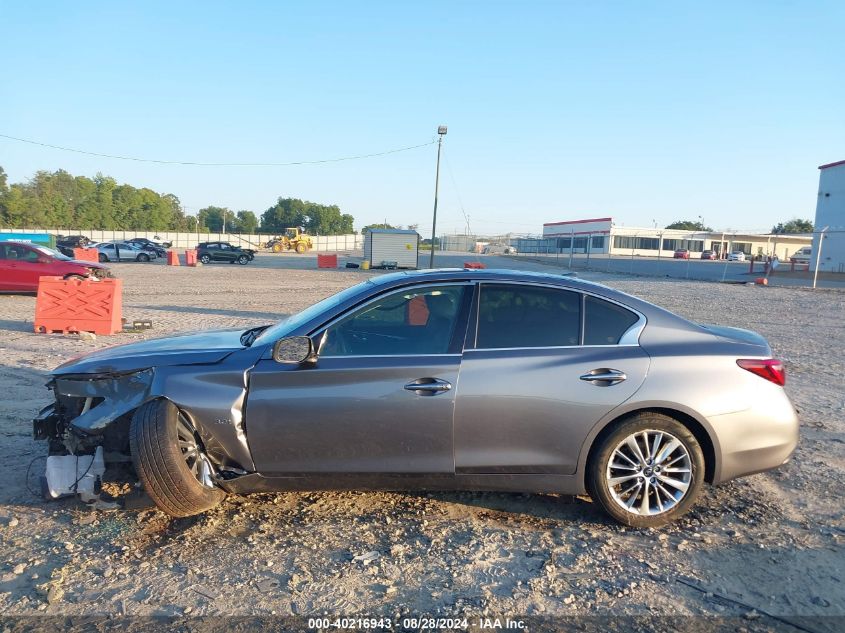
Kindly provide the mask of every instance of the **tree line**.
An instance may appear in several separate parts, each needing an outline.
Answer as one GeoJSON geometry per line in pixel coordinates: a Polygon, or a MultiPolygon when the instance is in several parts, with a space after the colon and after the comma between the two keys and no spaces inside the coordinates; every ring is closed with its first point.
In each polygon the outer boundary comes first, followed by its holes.
{"type": "Polygon", "coordinates": [[[259,217],[251,210],[233,211],[225,207],[209,206],[199,210],[196,216],[187,216],[177,195],[117,183],[114,178],[98,174],[93,178],[74,176],[62,169],[54,172],[39,171],[27,182],[9,184],[5,171],[0,166],[0,226],[7,228],[39,227],[108,230],[180,231],[248,233],[280,233],[287,227],[301,227],[311,234],[353,234],[353,216],[342,213],[338,205],[324,205],[292,198],[280,198],[259,217]]]}
{"type": "MultiPolygon", "coordinates": [[[[813,233],[814,229],[814,224],[812,220],[794,218],[788,221],[779,223],[771,228],[771,234],[798,234],[813,233]]],[[[701,221],[680,220],[666,226],[665,229],[676,229],[703,232],[713,232],[712,227],[706,226],[701,221]]]]}

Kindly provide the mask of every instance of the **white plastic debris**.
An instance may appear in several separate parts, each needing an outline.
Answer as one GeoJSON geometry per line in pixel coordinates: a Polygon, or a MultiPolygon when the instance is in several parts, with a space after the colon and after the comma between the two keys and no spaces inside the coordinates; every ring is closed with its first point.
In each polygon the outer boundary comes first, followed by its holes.
{"type": "Polygon", "coordinates": [[[366,565],[378,559],[380,556],[379,552],[375,551],[370,551],[363,554],[358,555],[353,558],[353,561],[360,562],[364,565],[366,565]]]}
{"type": "Polygon", "coordinates": [[[46,495],[52,498],[58,498],[62,496],[78,494],[85,500],[97,497],[95,490],[105,471],[102,447],[97,447],[94,455],[80,455],[48,456],[46,466],[46,476],[47,484],[46,495]]]}

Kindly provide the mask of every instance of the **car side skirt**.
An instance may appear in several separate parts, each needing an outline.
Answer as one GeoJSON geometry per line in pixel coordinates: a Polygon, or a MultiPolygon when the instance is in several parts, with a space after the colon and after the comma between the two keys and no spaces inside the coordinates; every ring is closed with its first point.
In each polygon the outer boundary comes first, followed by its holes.
{"type": "Polygon", "coordinates": [[[266,476],[256,472],[235,478],[218,481],[219,485],[228,492],[238,494],[269,492],[347,490],[386,491],[488,491],[534,493],[555,493],[573,495],[586,494],[582,477],[577,475],[495,474],[480,475],[417,474],[409,475],[372,473],[350,474],[320,474],[296,476],[266,476]]]}

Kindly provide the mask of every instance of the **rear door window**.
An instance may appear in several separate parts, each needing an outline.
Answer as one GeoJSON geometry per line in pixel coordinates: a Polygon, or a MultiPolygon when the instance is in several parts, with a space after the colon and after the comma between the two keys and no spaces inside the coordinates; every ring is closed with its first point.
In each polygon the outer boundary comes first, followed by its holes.
{"type": "Polygon", "coordinates": [[[478,324],[476,347],[480,349],[574,346],[579,345],[581,317],[581,293],[566,290],[536,286],[512,284],[482,284],[479,303],[478,324]]]}
{"type": "Polygon", "coordinates": [[[584,345],[617,345],[622,337],[639,319],[638,315],[618,305],[592,296],[586,295],[584,305],[585,312],[584,325],[584,345]]]}

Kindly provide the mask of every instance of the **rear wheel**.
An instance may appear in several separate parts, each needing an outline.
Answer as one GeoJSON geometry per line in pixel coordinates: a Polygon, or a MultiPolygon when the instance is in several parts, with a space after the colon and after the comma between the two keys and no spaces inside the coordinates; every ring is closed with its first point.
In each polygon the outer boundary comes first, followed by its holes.
{"type": "Polygon", "coordinates": [[[272,247],[272,252],[277,253],[281,252],[283,248],[281,244],[279,243],[274,243],[272,247]]]}
{"type": "Polygon", "coordinates": [[[642,528],[659,527],[683,515],[694,503],[702,488],[705,468],[704,458],[700,445],[689,429],[675,419],[656,413],[642,413],[624,421],[605,437],[587,465],[587,486],[591,495],[614,519],[629,526],[642,528]]]}
{"type": "Polygon", "coordinates": [[[171,402],[164,400],[154,400],[143,405],[134,413],[130,427],[130,448],[135,469],[147,493],[161,510],[174,517],[185,517],[201,513],[212,508],[221,502],[226,494],[214,485],[214,470],[197,433],[186,416],[171,402]]]}
{"type": "Polygon", "coordinates": [[[98,259],[100,263],[105,263],[109,261],[109,260],[108,256],[102,253],[98,254],[98,259]]]}
{"type": "Polygon", "coordinates": [[[305,253],[307,249],[306,245],[300,242],[301,243],[297,243],[296,248],[296,253],[301,254],[305,253]]]}

